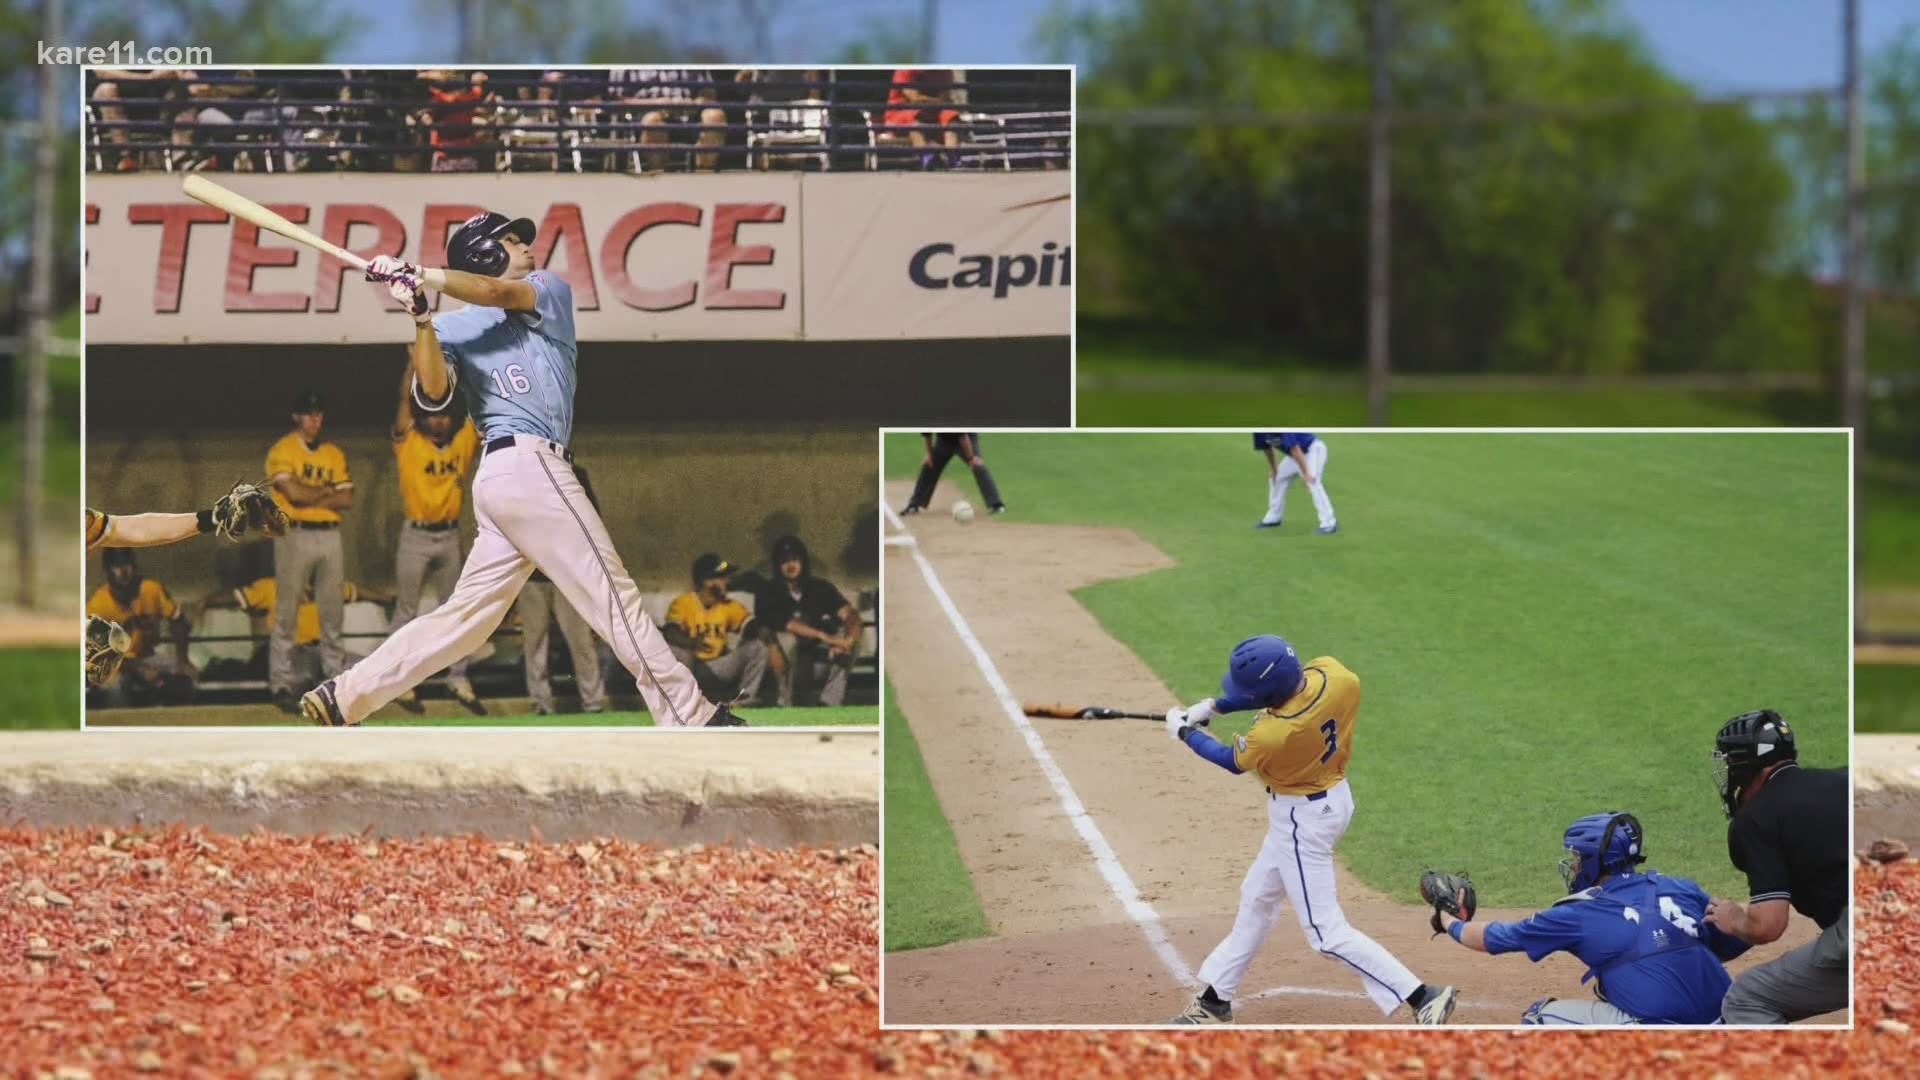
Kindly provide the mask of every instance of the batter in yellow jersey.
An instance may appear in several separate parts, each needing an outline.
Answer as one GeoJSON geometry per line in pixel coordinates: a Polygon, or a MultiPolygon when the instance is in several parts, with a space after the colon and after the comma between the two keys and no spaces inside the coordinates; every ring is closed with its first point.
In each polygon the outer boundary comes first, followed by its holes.
{"type": "Polygon", "coordinates": [[[1173,1023],[1218,1024],[1232,1019],[1232,1002],[1245,973],[1289,900],[1309,943],[1322,955],[1358,976],[1367,995],[1386,1016],[1406,1004],[1418,1024],[1444,1024],[1458,1001],[1453,986],[1430,987],[1382,946],[1347,922],[1339,902],[1332,852],[1351,821],[1355,803],[1346,779],[1360,700],[1358,676],[1334,658],[1322,655],[1302,667],[1291,644],[1278,636],[1264,635],[1241,641],[1231,653],[1220,696],[1167,712],[1167,732],[1201,757],[1232,774],[1252,773],[1262,782],[1270,828],[1244,879],[1234,927],[1199,968],[1200,993],[1173,1023]],[[1215,715],[1259,709],[1253,727],[1227,744],[1205,730],[1215,715]]]}

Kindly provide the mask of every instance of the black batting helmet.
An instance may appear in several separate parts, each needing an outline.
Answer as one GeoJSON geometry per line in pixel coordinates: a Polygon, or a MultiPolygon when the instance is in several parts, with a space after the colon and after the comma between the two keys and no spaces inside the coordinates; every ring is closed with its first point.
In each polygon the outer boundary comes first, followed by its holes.
{"type": "Polygon", "coordinates": [[[523,243],[532,244],[536,234],[535,225],[527,218],[509,219],[504,215],[489,211],[471,217],[456,230],[446,245],[446,264],[449,268],[484,276],[499,277],[506,269],[510,258],[498,239],[504,235],[513,235],[523,243]]]}
{"type": "Polygon", "coordinates": [[[1715,777],[1727,816],[1731,818],[1736,813],[1744,792],[1758,775],[1772,766],[1797,759],[1797,751],[1791,726],[1774,710],[1757,710],[1741,714],[1726,723],[1717,734],[1713,760],[1715,777]]]}

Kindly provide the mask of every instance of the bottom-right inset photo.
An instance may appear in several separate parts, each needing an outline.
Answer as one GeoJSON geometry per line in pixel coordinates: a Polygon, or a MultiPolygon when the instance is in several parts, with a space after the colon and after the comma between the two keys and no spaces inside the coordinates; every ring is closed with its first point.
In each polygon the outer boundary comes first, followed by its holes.
{"type": "Polygon", "coordinates": [[[1850,1023],[1852,550],[1851,437],[1847,431],[1135,431],[883,433],[882,648],[885,704],[882,1019],[885,1026],[1839,1025],[1850,1023]]]}

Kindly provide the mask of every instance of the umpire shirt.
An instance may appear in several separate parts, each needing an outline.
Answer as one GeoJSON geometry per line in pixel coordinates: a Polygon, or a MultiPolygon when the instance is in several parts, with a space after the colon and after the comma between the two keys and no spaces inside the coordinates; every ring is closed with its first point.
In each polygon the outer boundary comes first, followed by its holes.
{"type": "Polygon", "coordinates": [[[1790,762],[1773,771],[1760,790],[1736,814],[1728,828],[1730,860],[1749,878],[1750,903],[1782,899],[1826,930],[1844,914],[1847,905],[1849,784],[1846,769],[1807,769],[1790,762]]]}

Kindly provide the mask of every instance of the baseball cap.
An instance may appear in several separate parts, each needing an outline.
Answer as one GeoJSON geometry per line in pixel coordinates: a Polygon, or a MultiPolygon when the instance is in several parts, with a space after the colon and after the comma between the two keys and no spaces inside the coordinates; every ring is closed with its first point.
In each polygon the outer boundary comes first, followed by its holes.
{"type": "Polygon", "coordinates": [[[709,552],[701,555],[694,561],[692,568],[692,578],[697,583],[713,577],[733,574],[735,567],[717,554],[709,552]]]}
{"type": "Polygon", "coordinates": [[[324,404],[322,398],[317,392],[309,390],[298,394],[291,412],[296,413],[319,412],[324,411],[324,404]]]}

